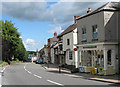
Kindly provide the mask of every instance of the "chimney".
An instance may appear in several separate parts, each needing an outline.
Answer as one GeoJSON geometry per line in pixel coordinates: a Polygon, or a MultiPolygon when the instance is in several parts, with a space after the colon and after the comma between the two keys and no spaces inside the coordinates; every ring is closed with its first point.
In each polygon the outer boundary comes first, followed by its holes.
{"type": "Polygon", "coordinates": [[[77,20],[75,20],[79,17],[80,17],[80,15],[78,16],[74,16],[74,23],[77,23],[77,20]]]}
{"type": "Polygon", "coordinates": [[[54,37],[58,36],[57,35],[56,31],[54,34],[54,37]]]}
{"type": "Polygon", "coordinates": [[[88,8],[87,14],[88,13],[92,12],[91,11],[91,8],[88,8]]]}

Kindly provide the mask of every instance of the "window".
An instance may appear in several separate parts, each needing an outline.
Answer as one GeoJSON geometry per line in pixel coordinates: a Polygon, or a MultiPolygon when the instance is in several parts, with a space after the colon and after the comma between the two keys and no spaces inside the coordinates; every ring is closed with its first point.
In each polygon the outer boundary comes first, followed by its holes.
{"type": "Polygon", "coordinates": [[[67,45],[70,45],[70,39],[67,39],[67,45]]]}
{"type": "Polygon", "coordinates": [[[86,28],[82,28],[82,40],[86,40],[86,28]]]}
{"type": "Polygon", "coordinates": [[[62,37],[59,37],[58,40],[59,41],[63,40],[62,37]]]}
{"type": "Polygon", "coordinates": [[[62,50],[62,45],[59,45],[59,48],[61,52],[62,50]]]}
{"type": "Polygon", "coordinates": [[[86,34],[86,28],[82,28],[82,34],[86,34]]]}
{"type": "Polygon", "coordinates": [[[92,34],[93,38],[93,39],[97,39],[98,38],[98,34],[97,25],[93,25],[92,28],[93,36],[92,34]]]}
{"type": "Polygon", "coordinates": [[[69,60],[72,60],[72,51],[69,51],[69,60]]]}
{"type": "Polygon", "coordinates": [[[111,50],[108,50],[107,54],[108,62],[107,61],[108,65],[111,65],[111,50]]]}

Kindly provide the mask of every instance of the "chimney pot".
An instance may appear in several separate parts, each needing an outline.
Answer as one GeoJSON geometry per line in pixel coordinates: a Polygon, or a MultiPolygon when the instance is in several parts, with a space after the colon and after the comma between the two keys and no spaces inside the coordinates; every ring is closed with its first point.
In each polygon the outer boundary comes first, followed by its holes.
{"type": "Polygon", "coordinates": [[[74,16],[74,22],[77,23],[77,20],[76,19],[81,16],[79,14],[78,16],[74,16]]]}
{"type": "Polygon", "coordinates": [[[58,36],[57,35],[56,31],[54,34],[54,37],[58,36]]]}
{"type": "Polygon", "coordinates": [[[88,9],[87,13],[91,12],[91,8],[88,8],[88,9]]]}

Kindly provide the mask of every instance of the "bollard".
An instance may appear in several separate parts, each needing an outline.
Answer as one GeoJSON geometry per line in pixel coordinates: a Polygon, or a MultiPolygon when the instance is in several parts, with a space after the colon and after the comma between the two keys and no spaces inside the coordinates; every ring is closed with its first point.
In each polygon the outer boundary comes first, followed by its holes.
{"type": "Polygon", "coordinates": [[[59,64],[59,73],[61,73],[61,64],[59,64]]]}

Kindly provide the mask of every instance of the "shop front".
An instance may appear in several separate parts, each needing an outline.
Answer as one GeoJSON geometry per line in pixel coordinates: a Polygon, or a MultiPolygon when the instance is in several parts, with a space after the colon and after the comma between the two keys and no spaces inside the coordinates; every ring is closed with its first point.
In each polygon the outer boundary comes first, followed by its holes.
{"type": "Polygon", "coordinates": [[[100,43],[90,44],[78,45],[79,51],[78,50],[79,54],[79,59],[80,65],[78,65],[82,68],[84,68],[80,70],[82,70],[82,73],[84,69],[84,73],[85,72],[91,72],[92,68],[95,72],[96,73],[100,73],[105,75],[114,74],[117,72],[116,64],[117,60],[116,59],[118,52],[117,43],[113,43],[114,42],[110,43],[100,43]]]}

